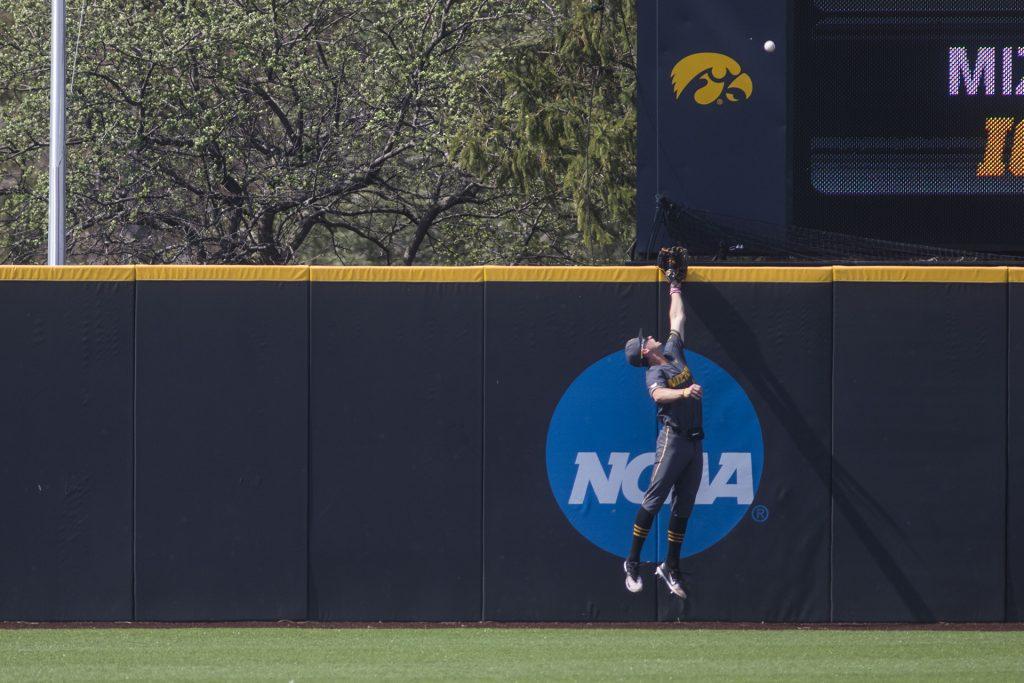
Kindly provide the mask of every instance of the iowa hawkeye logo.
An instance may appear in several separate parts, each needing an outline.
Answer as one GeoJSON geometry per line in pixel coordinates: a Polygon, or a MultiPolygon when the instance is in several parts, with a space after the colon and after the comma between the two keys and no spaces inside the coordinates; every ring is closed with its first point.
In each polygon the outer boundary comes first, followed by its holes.
{"type": "Polygon", "coordinates": [[[703,84],[693,94],[694,101],[705,106],[714,103],[723,104],[723,93],[726,100],[733,102],[749,99],[753,91],[753,84],[749,75],[743,72],[738,62],[724,54],[705,52],[690,55],[682,59],[673,67],[671,74],[676,100],[680,97],[694,81],[699,79],[703,84]]]}

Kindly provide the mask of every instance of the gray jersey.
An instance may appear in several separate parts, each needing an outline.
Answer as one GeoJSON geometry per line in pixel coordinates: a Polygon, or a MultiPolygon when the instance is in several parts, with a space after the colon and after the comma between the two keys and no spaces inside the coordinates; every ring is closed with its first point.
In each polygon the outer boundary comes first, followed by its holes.
{"type": "MultiPolygon", "coordinates": [[[[646,372],[646,383],[650,394],[659,388],[682,389],[691,385],[696,381],[686,363],[682,338],[677,332],[672,331],[663,349],[667,363],[649,367],[646,372]]],[[[702,400],[685,398],[670,403],[658,404],[657,409],[660,424],[668,426],[677,431],[688,432],[695,429],[702,429],[702,400]]]]}

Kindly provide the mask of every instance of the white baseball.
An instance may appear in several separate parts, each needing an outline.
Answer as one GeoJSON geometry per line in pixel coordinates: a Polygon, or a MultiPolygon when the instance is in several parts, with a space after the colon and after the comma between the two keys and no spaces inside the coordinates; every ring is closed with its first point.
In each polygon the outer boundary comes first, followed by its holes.
{"type": "Polygon", "coordinates": [[[769,40],[764,43],[764,50],[769,53],[775,52],[776,47],[775,41],[769,40]]]}

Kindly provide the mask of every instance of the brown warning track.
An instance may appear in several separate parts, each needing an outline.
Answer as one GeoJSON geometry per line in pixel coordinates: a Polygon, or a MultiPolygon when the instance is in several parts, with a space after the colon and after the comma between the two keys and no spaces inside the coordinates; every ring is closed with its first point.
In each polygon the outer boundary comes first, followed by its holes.
{"type": "Polygon", "coordinates": [[[391,629],[486,628],[511,629],[623,629],[654,630],[677,629],[682,630],[705,629],[728,630],[851,630],[992,631],[1024,631],[1024,622],[1010,623],[996,622],[980,623],[792,623],[732,622],[420,622],[354,622],[296,621],[199,622],[36,622],[9,621],[0,623],[0,630],[31,629],[108,629],[125,628],[148,629],[185,628],[295,628],[318,629],[391,629]]]}

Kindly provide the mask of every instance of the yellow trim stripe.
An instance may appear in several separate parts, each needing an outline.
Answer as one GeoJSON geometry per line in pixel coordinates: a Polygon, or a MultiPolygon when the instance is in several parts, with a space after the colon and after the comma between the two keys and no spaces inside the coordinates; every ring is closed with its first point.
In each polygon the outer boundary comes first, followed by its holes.
{"type": "Polygon", "coordinates": [[[0,265],[0,281],[131,281],[135,279],[135,267],[130,265],[124,266],[32,266],[0,265]]]}
{"type": "Polygon", "coordinates": [[[574,266],[554,267],[532,266],[484,266],[484,280],[488,282],[592,282],[615,283],[650,283],[657,282],[661,274],[656,266],[574,266]]]}
{"type": "Polygon", "coordinates": [[[1007,283],[1007,267],[990,267],[908,266],[834,266],[834,279],[838,282],[904,282],[937,283],[949,282],[956,283],[1007,283]]]}
{"type": "Polygon", "coordinates": [[[136,279],[142,281],[279,281],[283,282],[308,281],[309,275],[309,266],[249,266],[205,265],[138,265],[136,269],[136,279]]]}
{"type": "MultiPolygon", "coordinates": [[[[654,266],[517,266],[436,267],[370,266],[340,267],[315,267],[310,268],[310,279],[314,281],[412,282],[557,282],[636,283],[664,282],[664,275],[654,266]]],[[[893,266],[691,266],[688,271],[688,282],[725,283],[826,283],[834,281],[929,282],[1005,282],[1007,268],[1003,267],[893,266]]],[[[1024,281],[1024,273],[1017,275],[1024,281]]]]}
{"type": "Polygon", "coordinates": [[[687,282],[739,283],[760,282],[795,283],[825,283],[833,281],[832,266],[812,267],[803,267],[711,266],[693,266],[688,269],[687,282]]]}
{"type": "MultiPolygon", "coordinates": [[[[122,266],[78,265],[68,266],[0,265],[0,281],[107,281],[156,280],[179,281],[189,280],[260,281],[374,282],[547,282],[654,283],[665,280],[662,273],[654,266],[583,266],[561,267],[509,266],[470,266],[458,267],[436,266],[356,266],[346,267],[191,265],[128,265],[122,266]]],[[[790,283],[823,282],[926,282],[989,283],[1024,282],[1024,267],[986,266],[831,266],[817,267],[733,266],[694,266],[689,269],[688,282],[747,283],[769,282],[790,283]]]]}
{"type": "Polygon", "coordinates": [[[468,283],[484,281],[484,267],[480,266],[457,267],[407,266],[370,266],[336,267],[315,266],[310,268],[310,280],[316,282],[464,282],[468,283]]]}

